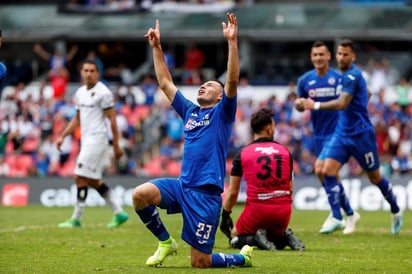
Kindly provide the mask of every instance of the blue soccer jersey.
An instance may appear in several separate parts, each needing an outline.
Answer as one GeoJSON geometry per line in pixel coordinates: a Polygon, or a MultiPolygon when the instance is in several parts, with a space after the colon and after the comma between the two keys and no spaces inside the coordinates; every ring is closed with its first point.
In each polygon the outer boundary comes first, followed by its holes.
{"type": "Polygon", "coordinates": [[[339,134],[343,135],[352,136],[373,129],[373,126],[369,118],[367,106],[369,98],[368,94],[367,85],[360,69],[356,65],[352,65],[342,76],[341,91],[351,94],[353,97],[350,104],[345,110],[340,112],[339,121],[336,130],[339,134]]]}
{"type": "Polygon", "coordinates": [[[237,98],[227,98],[224,92],[221,101],[213,107],[202,109],[187,99],[178,91],[172,103],[172,105],[183,120],[184,124],[184,146],[182,166],[180,178],[184,186],[190,187],[208,185],[216,185],[222,192],[226,171],[226,160],[231,133],[236,114],[237,98]]]}
{"type": "Polygon", "coordinates": [[[379,157],[377,149],[375,129],[369,119],[367,108],[368,100],[368,93],[366,83],[361,72],[356,65],[352,65],[350,69],[345,72],[342,76],[342,81],[341,92],[349,93],[353,96],[351,101],[345,110],[341,111],[335,133],[330,141],[325,148],[325,153],[327,158],[332,158],[343,164],[347,162],[350,156],[354,157],[365,171],[373,171],[379,168],[379,157]]]}
{"type": "MultiPolygon", "coordinates": [[[[298,97],[309,98],[317,102],[323,102],[332,100],[338,98],[339,94],[338,87],[340,79],[340,73],[334,69],[330,69],[324,76],[319,76],[314,68],[313,70],[307,72],[298,79],[297,85],[298,97]]],[[[317,110],[315,111],[311,111],[311,117],[313,128],[313,133],[315,138],[323,138],[333,133],[337,123],[339,112],[328,110],[317,110]]]]}

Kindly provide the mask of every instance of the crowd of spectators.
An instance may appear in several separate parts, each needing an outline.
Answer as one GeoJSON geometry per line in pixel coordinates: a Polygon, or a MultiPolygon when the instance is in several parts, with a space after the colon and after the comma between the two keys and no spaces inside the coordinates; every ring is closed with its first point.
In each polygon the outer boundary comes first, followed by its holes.
{"type": "MultiPolygon", "coordinates": [[[[53,53],[46,52],[38,43],[33,49],[41,58],[47,60],[50,67],[45,79],[34,85],[18,82],[2,93],[0,105],[1,127],[0,152],[0,176],[68,176],[73,174],[74,165],[79,149],[80,132],[76,131],[70,138],[66,138],[61,151],[57,151],[54,145],[56,137],[76,112],[71,100],[71,95],[67,91],[71,76],[67,74],[67,64],[79,50],[74,46],[65,54],[57,47],[53,53]]],[[[120,144],[125,153],[121,161],[115,162],[108,157],[107,174],[117,174],[161,176],[165,175],[178,176],[180,169],[183,125],[181,120],[171,108],[166,99],[157,91],[158,87],[149,67],[145,73],[129,71],[126,66],[105,68],[102,61],[94,50],[90,50],[84,58],[96,60],[99,65],[99,70],[103,71],[101,80],[107,83],[115,94],[118,127],[121,134],[120,144]],[[106,82],[105,77],[118,79],[114,82],[106,82]]],[[[380,60],[371,59],[364,67],[365,77],[373,94],[369,103],[370,117],[376,128],[378,145],[382,164],[382,171],[387,175],[412,174],[412,90],[409,82],[384,59],[380,60]]],[[[230,144],[228,167],[230,167],[230,160],[237,151],[252,140],[249,128],[251,114],[261,107],[267,107],[273,111],[276,124],[276,140],[288,147],[295,161],[294,171],[297,175],[308,176],[313,174],[314,153],[311,135],[310,112],[301,113],[295,110],[296,88],[293,80],[289,84],[286,99],[277,98],[276,95],[264,100],[257,100],[255,88],[250,84],[246,73],[241,73],[238,91],[238,111],[230,144]]],[[[183,84],[189,85],[193,84],[197,85],[212,77],[203,75],[205,57],[194,43],[187,52],[185,61],[179,72],[183,84]]],[[[342,176],[359,176],[362,171],[354,160],[349,162],[342,171],[342,176]]],[[[166,48],[164,53],[173,76],[177,74],[176,61],[166,48]]]]}

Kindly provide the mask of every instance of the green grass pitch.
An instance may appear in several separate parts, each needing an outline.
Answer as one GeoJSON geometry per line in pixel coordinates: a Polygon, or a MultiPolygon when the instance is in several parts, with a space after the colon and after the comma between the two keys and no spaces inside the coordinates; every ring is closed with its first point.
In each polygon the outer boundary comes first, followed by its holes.
{"type": "MultiPolygon", "coordinates": [[[[254,250],[253,268],[195,269],[190,268],[190,247],[180,239],[180,234],[182,222],[181,215],[167,215],[161,210],[162,218],[166,226],[179,244],[178,254],[167,258],[161,267],[153,268],[145,267],[145,261],[157,249],[157,242],[135,214],[132,208],[126,207],[131,219],[120,228],[113,230],[106,229],[106,225],[112,217],[110,210],[106,207],[86,208],[81,229],[60,229],[56,225],[71,216],[72,208],[46,208],[35,204],[26,207],[16,208],[0,207],[0,273],[174,273],[321,273],[412,273],[412,211],[404,211],[404,228],[399,235],[393,236],[390,232],[390,213],[385,211],[371,212],[360,212],[362,217],[354,234],[345,236],[339,231],[329,235],[320,235],[318,231],[328,213],[324,211],[294,211],[290,226],[298,237],[304,241],[307,250],[303,252],[293,251],[288,248],[282,251],[270,251],[254,250]]],[[[235,253],[239,251],[230,248],[224,235],[218,231],[214,252],[235,253]]],[[[241,209],[240,205],[234,209],[233,218],[237,217],[241,209]]]]}

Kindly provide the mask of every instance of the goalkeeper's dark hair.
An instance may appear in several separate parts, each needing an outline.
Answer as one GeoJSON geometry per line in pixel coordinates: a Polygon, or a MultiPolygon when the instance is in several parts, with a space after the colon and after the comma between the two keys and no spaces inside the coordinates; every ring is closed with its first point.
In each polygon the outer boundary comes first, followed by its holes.
{"type": "Polygon", "coordinates": [[[263,108],[253,114],[251,120],[251,127],[252,131],[256,134],[262,132],[267,125],[271,125],[273,121],[273,112],[267,108],[263,108]]]}

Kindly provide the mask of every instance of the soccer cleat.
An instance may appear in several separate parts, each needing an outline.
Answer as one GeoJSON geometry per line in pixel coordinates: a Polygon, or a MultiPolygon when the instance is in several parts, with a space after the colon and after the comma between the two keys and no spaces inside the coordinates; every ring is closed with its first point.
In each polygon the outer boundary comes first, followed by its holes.
{"type": "Polygon", "coordinates": [[[243,255],[245,260],[245,263],[243,265],[244,267],[248,267],[252,266],[252,257],[253,247],[249,246],[250,245],[247,245],[243,246],[239,253],[243,255]]]}
{"type": "MultiPolygon", "coordinates": [[[[331,211],[328,216],[324,222],[322,226],[322,228],[324,228],[330,226],[333,221],[333,216],[331,211]]],[[[344,215],[344,212],[341,208],[341,214],[344,215]]],[[[345,223],[345,219],[342,220],[344,225],[345,225],[346,221],[345,223]]]]}
{"type": "Polygon", "coordinates": [[[109,228],[116,228],[120,226],[122,224],[127,221],[129,217],[127,213],[125,212],[120,212],[115,215],[112,220],[107,226],[109,228]]]}
{"type": "Polygon", "coordinates": [[[176,254],[178,246],[175,240],[171,237],[168,240],[164,241],[159,241],[158,249],[155,251],[154,255],[153,255],[147,259],[146,264],[148,266],[152,266],[157,267],[157,266],[162,264],[166,257],[173,254],[176,254]]]}
{"type": "Polygon", "coordinates": [[[359,213],[355,211],[353,215],[347,217],[346,223],[345,227],[343,231],[343,234],[350,234],[354,232],[355,231],[357,222],[359,221],[361,217],[359,213]]]}
{"type": "Polygon", "coordinates": [[[76,219],[70,219],[64,222],[59,224],[58,226],[61,228],[77,228],[75,227],[79,228],[81,227],[81,223],[80,220],[76,219]]]}
{"type": "Polygon", "coordinates": [[[305,251],[305,247],[303,242],[299,239],[296,236],[291,229],[287,229],[285,232],[285,235],[288,241],[288,245],[294,250],[305,251]]]}
{"type": "Polygon", "coordinates": [[[264,229],[258,229],[256,233],[254,239],[255,237],[256,244],[259,248],[265,250],[276,251],[277,249],[275,245],[267,239],[266,232],[264,229]]]}
{"type": "Polygon", "coordinates": [[[400,211],[397,213],[392,215],[392,222],[391,231],[393,235],[395,235],[399,233],[403,225],[403,213],[404,212],[400,211]]]}
{"type": "Polygon", "coordinates": [[[321,229],[320,229],[319,233],[323,234],[330,233],[331,233],[339,229],[342,229],[345,225],[344,221],[343,220],[339,220],[335,218],[331,218],[333,219],[328,223],[329,224],[321,229]]]}

